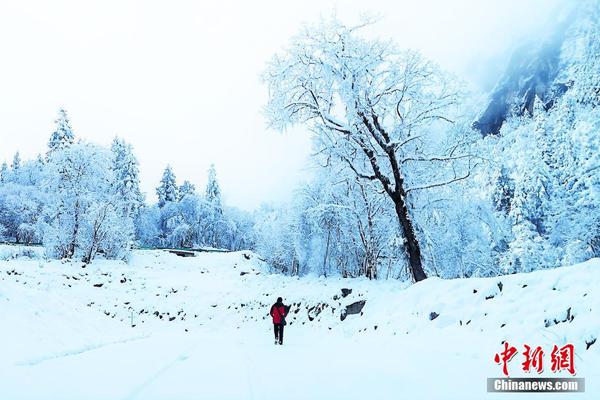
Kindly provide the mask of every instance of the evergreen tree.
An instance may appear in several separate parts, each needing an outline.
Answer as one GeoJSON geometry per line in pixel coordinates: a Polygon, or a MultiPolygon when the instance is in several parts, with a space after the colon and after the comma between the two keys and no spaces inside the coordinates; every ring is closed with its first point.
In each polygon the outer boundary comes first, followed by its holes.
{"type": "Polygon", "coordinates": [[[56,125],[56,129],[52,134],[48,143],[49,153],[59,149],[63,149],[69,146],[74,143],[74,134],[70,125],[69,120],[67,114],[65,110],[60,108],[58,117],[55,121],[56,125]]]}
{"type": "Polygon", "coordinates": [[[12,170],[15,172],[21,167],[21,160],[20,153],[17,151],[14,156],[13,161],[11,165],[12,170]]]}
{"type": "Polygon", "coordinates": [[[0,183],[4,183],[7,181],[8,177],[8,166],[6,162],[3,162],[0,168],[0,183]]]}
{"type": "Polygon", "coordinates": [[[187,180],[184,180],[183,184],[180,186],[179,191],[179,200],[183,199],[186,195],[195,195],[196,193],[196,189],[194,184],[187,180]]]}
{"type": "Polygon", "coordinates": [[[511,205],[514,195],[514,180],[510,177],[508,169],[503,165],[500,169],[499,174],[496,180],[496,184],[495,189],[493,193],[493,199],[495,208],[497,211],[501,211],[507,214],[511,211],[511,205]]]}
{"type": "Polygon", "coordinates": [[[223,211],[221,197],[221,192],[219,184],[217,180],[216,171],[214,164],[211,164],[208,173],[208,181],[206,189],[206,200],[213,206],[215,211],[218,215],[222,215],[223,211]]]}
{"type": "Polygon", "coordinates": [[[176,202],[178,198],[178,187],[176,183],[176,178],[174,174],[170,165],[167,165],[164,171],[160,184],[157,188],[156,191],[158,198],[158,204],[160,208],[164,207],[168,203],[172,202],[176,202]]]}
{"type": "Polygon", "coordinates": [[[135,217],[139,214],[139,210],[143,205],[144,197],[141,192],[140,185],[138,161],[133,153],[131,145],[116,137],[112,142],[111,149],[113,156],[113,163],[112,167],[114,175],[113,189],[121,201],[123,210],[125,215],[135,217]]]}

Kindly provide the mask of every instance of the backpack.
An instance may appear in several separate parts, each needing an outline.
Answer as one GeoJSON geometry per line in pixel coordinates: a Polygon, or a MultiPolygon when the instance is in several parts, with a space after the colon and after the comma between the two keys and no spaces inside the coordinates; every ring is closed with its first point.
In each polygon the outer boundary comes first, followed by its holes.
{"type": "Polygon", "coordinates": [[[280,310],[279,312],[279,306],[278,308],[275,304],[274,307],[277,311],[277,312],[280,316],[280,325],[284,326],[288,324],[287,323],[285,319],[285,316],[281,314],[280,310]]]}

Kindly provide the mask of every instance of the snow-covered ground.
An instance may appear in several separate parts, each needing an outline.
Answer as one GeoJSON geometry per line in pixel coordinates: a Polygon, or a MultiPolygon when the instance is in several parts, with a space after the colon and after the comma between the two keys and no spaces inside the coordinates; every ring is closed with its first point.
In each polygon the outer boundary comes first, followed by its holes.
{"type": "MultiPolygon", "coordinates": [[[[493,363],[494,354],[501,351],[504,339],[521,350],[523,344],[543,347],[549,353],[554,344],[561,346],[568,342],[575,344],[577,377],[587,378],[585,394],[552,394],[552,398],[600,399],[600,343],[590,344],[600,334],[600,260],[553,270],[494,278],[443,280],[432,278],[411,286],[394,281],[306,277],[298,279],[274,274],[251,252],[223,253],[202,253],[186,259],[161,251],[136,251],[129,264],[99,260],[90,265],[42,260],[41,250],[0,246],[0,399],[399,399],[403,398],[448,399],[525,398],[533,395],[486,393],[486,378],[502,376],[501,367],[493,363]],[[274,346],[268,310],[278,295],[291,306],[284,346],[274,346]],[[365,300],[361,313],[339,317],[348,305],[365,300]],[[353,291],[343,297],[342,288],[353,291]]],[[[511,376],[525,376],[516,357],[509,365],[511,376]]],[[[571,376],[551,373],[549,365],[541,376],[571,376]]]]}

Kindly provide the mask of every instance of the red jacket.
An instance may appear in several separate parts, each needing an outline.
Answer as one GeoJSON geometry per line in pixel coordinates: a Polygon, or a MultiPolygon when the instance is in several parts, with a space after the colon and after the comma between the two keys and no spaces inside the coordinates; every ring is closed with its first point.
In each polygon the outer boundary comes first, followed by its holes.
{"type": "Polygon", "coordinates": [[[270,313],[273,319],[273,324],[281,324],[282,322],[282,317],[286,317],[286,313],[285,306],[282,304],[275,303],[271,308],[270,313]]]}

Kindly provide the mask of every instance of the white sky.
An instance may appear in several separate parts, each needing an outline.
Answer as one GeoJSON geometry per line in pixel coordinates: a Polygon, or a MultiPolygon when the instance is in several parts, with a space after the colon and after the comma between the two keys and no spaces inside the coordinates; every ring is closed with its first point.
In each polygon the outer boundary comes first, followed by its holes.
{"type": "Polygon", "coordinates": [[[267,94],[259,79],[259,74],[272,54],[282,48],[302,24],[335,11],[340,19],[353,21],[364,12],[375,13],[383,18],[376,28],[381,37],[391,37],[402,47],[416,48],[479,89],[487,90],[507,60],[508,50],[524,37],[543,28],[543,23],[559,0],[396,0],[342,1],[320,0],[286,1],[126,1],[57,1],[1,0],[0,6],[0,159],[9,161],[18,149],[26,159],[44,151],[58,108],[66,107],[77,137],[106,145],[117,134],[132,144],[140,162],[142,185],[150,201],[155,202],[154,190],[167,163],[172,165],[180,183],[187,178],[203,190],[209,165],[215,163],[226,203],[251,210],[263,202],[280,202],[290,199],[294,186],[309,173],[304,166],[310,147],[308,136],[300,129],[282,135],[267,129],[261,110],[267,94]]]}

